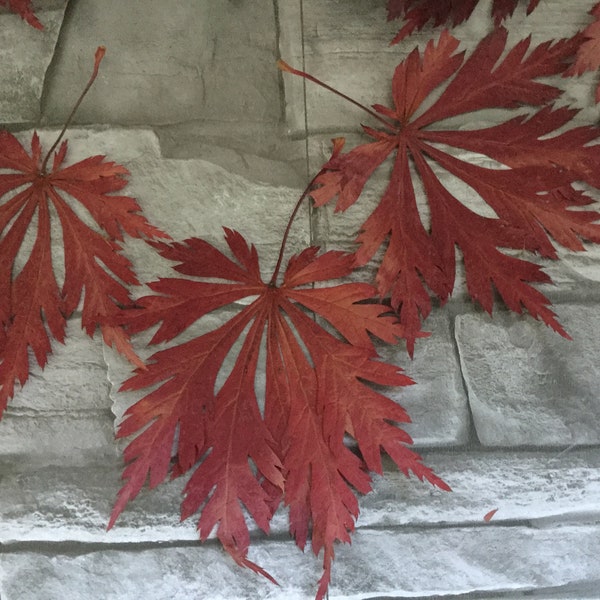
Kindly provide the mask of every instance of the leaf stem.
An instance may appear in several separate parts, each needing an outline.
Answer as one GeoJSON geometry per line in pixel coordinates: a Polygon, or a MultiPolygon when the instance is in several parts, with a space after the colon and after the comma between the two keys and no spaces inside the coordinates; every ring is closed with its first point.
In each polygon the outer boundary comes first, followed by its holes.
{"type": "Polygon", "coordinates": [[[387,120],[371,109],[329,85],[309,74],[303,71],[297,70],[281,59],[277,61],[277,65],[280,70],[302,77],[320,86],[338,96],[358,107],[385,125],[388,129],[396,130],[397,126],[387,120]]]}
{"type": "Polygon", "coordinates": [[[99,70],[99,66],[105,54],[106,50],[105,46],[99,46],[96,50],[95,55],[95,59],[93,71],[88,82],[73,108],[67,119],[63,128],[58,137],[46,155],[41,166],[41,171],[44,175],[46,172],[47,164],[50,157],[61,141],[64,135],[81,103],[97,77],[99,70]]]}
{"type": "Polygon", "coordinates": [[[309,183],[299,198],[290,216],[282,239],[278,259],[271,279],[269,283],[272,287],[276,285],[276,281],[280,271],[282,263],[286,245],[288,239],[292,224],[296,216],[303,201],[308,195],[317,178],[323,173],[324,169],[321,169],[313,178],[309,183]]]}

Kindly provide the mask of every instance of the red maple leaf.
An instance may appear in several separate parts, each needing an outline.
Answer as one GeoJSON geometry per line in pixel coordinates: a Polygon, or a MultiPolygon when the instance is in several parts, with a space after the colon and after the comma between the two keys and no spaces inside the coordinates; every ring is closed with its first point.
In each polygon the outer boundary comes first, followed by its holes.
{"type": "Polygon", "coordinates": [[[31,26],[39,30],[43,30],[44,28],[41,22],[39,21],[34,13],[31,0],[0,0],[0,4],[6,7],[15,13],[19,15],[31,26]]]}
{"type": "MultiPolygon", "coordinates": [[[[494,286],[510,310],[521,312],[523,308],[568,338],[549,307],[550,301],[529,283],[551,281],[538,265],[502,252],[500,248],[527,250],[552,259],[557,256],[550,238],[571,250],[583,250],[580,238],[600,243],[599,212],[570,209],[588,205],[593,201],[570,184],[580,180],[600,188],[600,145],[588,145],[599,136],[595,127],[580,127],[560,133],[556,131],[569,123],[576,111],[545,106],[531,116],[520,115],[500,125],[477,130],[434,128],[435,124],[448,118],[487,108],[514,108],[524,104],[545,105],[561,94],[557,88],[534,80],[565,70],[565,60],[576,52],[578,39],[544,43],[529,51],[530,40],[523,40],[504,55],[507,32],[500,27],[482,41],[467,60],[456,52],[459,42],[445,30],[437,43],[429,42],[422,56],[416,48],[396,69],[392,81],[393,108],[375,105],[370,113],[385,125],[383,129],[363,128],[375,141],[359,146],[344,154],[339,143],[316,183],[321,186],[312,193],[318,207],[337,197],[336,210],[345,210],[356,201],[369,177],[388,156],[394,156],[390,181],[379,205],[363,224],[358,239],[357,263],[366,264],[384,243],[388,245],[376,276],[379,295],[391,294],[391,301],[406,329],[408,350],[412,354],[415,336],[431,308],[429,289],[444,302],[454,288],[456,246],[463,253],[468,292],[487,312],[492,312],[494,286]],[[495,212],[497,218],[485,217],[465,206],[445,185],[434,169],[433,165],[462,180],[495,212]],[[459,159],[447,151],[453,147],[486,155],[498,163],[500,168],[486,168],[459,159]],[[429,204],[430,224],[427,228],[418,209],[411,165],[420,179],[429,204]],[[450,80],[440,97],[427,108],[420,108],[434,88],[450,80]]],[[[282,64],[281,68],[319,83],[315,78],[282,64]]]]}
{"type": "MultiPolygon", "coordinates": [[[[431,20],[434,26],[445,25],[456,26],[468,19],[471,15],[479,0],[388,0],[387,6],[388,20],[402,18],[406,23],[394,38],[390,44],[397,44],[416,30],[420,30],[431,20]]],[[[507,18],[513,14],[519,0],[493,0],[492,15],[496,28],[507,18]]],[[[526,14],[529,14],[538,6],[539,0],[529,0],[526,14]]]]}
{"type": "MultiPolygon", "coordinates": [[[[83,295],[82,325],[90,336],[100,324],[105,343],[115,347],[136,365],[142,364],[131,348],[127,334],[114,323],[121,308],[132,304],[126,285],[138,283],[130,263],[120,252],[124,232],[134,237],[168,237],[145,220],[135,199],[115,194],[127,184],[128,171],[120,165],[105,161],[105,156],[93,156],[70,166],[64,166],[68,145],[64,141],[54,156],[51,168],[46,168],[52,150],[44,157],[37,133],[33,134],[30,155],[10,132],[2,131],[0,137],[0,184],[0,274],[0,415],[14,393],[15,379],[24,385],[29,373],[29,348],[33,351],[38,364],[43,367],[51,350],[51,337],[63,343],[67,318],[77,308],[83,295]],[[64,255],[64,282],[60,290],[52,257],[52,238],[60,236],[62,232],[64,255]],[[27,240],[34,237],[33,244],[27,258],[27,240]],[[99,231],[85,223],[90,219],[94,221],[99,231]]],[[[95,75],[105,50],[100,48],[96,56],[95,75]]]]}
{"type": "Polygon", "coordinates": [[[109,527],[149,478],[150,487],[194,469],[185,489],[182,519],[200,511],[198,530],[203,541],[215,527],[225,548],[239,564],[271,577],[247,558],[249,535],[242,505],[265,533],[281,499],[289,507],[290,531],[302,549],[310,535],[315,555],[323,549],[323,572],[317,597],[322,599],[328,586],[335,540],[349,541],[359,509],[354,489],[366,494],[370,489],[369,470],[382,473],[380,450],[386,451],[405,474],[411,472],[439,487],[449,489],[406,445],[412,441],[396,424],[409,421],[404,409],[364,382],[396,387],[413,383],[396,367],[379,361],[370,334],[392,343],[403,333],[394,316],[381,314],[389,309],[377,303],[363,303],[375,293],[369,284],[353,283],[313,288],[313,284],[349,275],[354,265],[352,256],[333,251],[318,256],[318,248],[309,248],[289,260],[281,285],[276,285],[278,267],[269,284],[261,279],[258,256],[239,233],[226,229],[226,238],[233,260],[205,241],[196,238],[173,244],[154,243],[163,257],[178,262],[177,272],[200,279],[168,278],[148,284],[155,294],[139,299],[140,310],[126,313],[129,329],[135,333],[160,323],[151,343],[168,342],[206,314],[249,297],[253,299],[220,327],[152,355],[145,371],[140,370],[120,388],[125,391],[155,388],[128,410],[117,437],[138,434],[125,450],[124,484],[114,508],[109,527]],[[255,383],[261,344],[265,345],[266,390],[264,400],[257,398],[255,383]],[[225,359],[238,339],[243,339],[230,374],[220,387],[216,383],[225,359]],[[314,311],[339,333],[334,335],[312,319],[305,310],[314,311]],[[346,434],[355,439],[360,455],[353,453],[344,442],[346,434]]]}
{"type": "MultiPolygon", "coordinates": [[[[565,76],[580,75],[587,71],[596,70],[600,69],[600,2],[591,9],[590,13],[595,19],[582,33],[584,40],[579,47],[577,53],[576,58],[572,66],[565,72],[565,76]]],[[[600,85],[596,88],[595,99],[596,103],[600,102],[600,85]]]]}

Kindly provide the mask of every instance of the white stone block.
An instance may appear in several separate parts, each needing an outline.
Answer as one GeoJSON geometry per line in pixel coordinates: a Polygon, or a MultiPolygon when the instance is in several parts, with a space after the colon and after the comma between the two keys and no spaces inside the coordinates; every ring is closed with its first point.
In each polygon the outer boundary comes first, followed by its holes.
{"type": "MultiPolygon", "coordinates": [[[[398,472],[389,459],[384,460],[384,477],[374,476],[373,492],[359,497],[361,512],[357,522],[357,528],[386,528],[409,527],[419,531],[434,526],[484,526],[484,516],[493,509],[498,509],[490,524],[506,526],[527,522],[542,526],[571,522],[584,518],[595,519],[600,515],[600,453],[596,448],[553,452],[506,452],[428,451],[423,454],[424,462],[453,488],[451,493],[441,491],[398,472]]],[[[36,466],[32,463],[17,463],[8,458],[0,467],[0,544],[19,542],[60,542],[67,539],[76,542],[102,544],[164,542],[184,542],[197,540],[196,515],[180,523],[179,512],[185,478],[167,482],[152,490],[144,488],[136,499],[129,503],[110,532],[106,527],[118,491],[122,484],[120,477],[123,466],[119,458],[112,456],[72,465],[36,466]]],[[[275,514],[271,526],[273,540],[288,535],[288,511],[282,507],[275,514]]],[[[258,534],[256,525],[248,522],[253,535],[258,534]]]]}
{"type": "Polygon", "coordinates": [[[492,319],[481,314],[461,315],[456,319],[456,334],[462,366],[477,435],[483,444],[493,446],[525,445],[530,446],[585,444],[597,444],[600,440],[600,428],[593,416],[598,414],[600,399],[598,392],[600,373],[597,358],[599,352],[597,332],[599,317],[597,307],[573,304],[555,306],[559,319],[574,341],[566,340],[545,326],[527,316],[518,316],[497,311],[492,319]]]}
{"type": "MultiPolygon", "coordinates": [[[[470,594],[474,595],[498,592],[528,592],[537,588],[561,588],[566,590],[599,584],[599,573],[596,556],[600,550],[600,530],[597,524],[582,524],[537,530],[523,526],[505,527],[490,526],[422,531],[400,530],[362,530],[356,533],[352,545],[338,545],[329,596],[333,600],[357,600],[375,595],[401,597],[470,594]]],[[[250,598],[268,598],[272,600],[302,600],[314,597],[321,566],[308,550],[304,555],[288,540],[258,540],[248,557],[267,569],[280,583],[279,587],[237,565],[212,543],[158,548],[91,549],[80,548],[74,552],[53,554],[32,549],[11,553],[8,547],[0,556],[0,590],[3,600],[38,600],[41,589],[46,600],[72,600],[136,598],[151,600],[202,598],[213,600],[240,600],[250,598]]]]}

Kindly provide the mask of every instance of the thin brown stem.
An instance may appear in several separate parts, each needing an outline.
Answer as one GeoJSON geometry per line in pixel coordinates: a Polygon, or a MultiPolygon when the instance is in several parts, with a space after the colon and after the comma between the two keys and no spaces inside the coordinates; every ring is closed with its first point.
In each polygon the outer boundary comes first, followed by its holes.
{"type": "Polygon", "coordinates": [[[286,244],[288,239],[292,224],[296,216],[303,201],[308,195],[317,178],[323,173],[323,168],[309,183],[298,200],[290,216],[282,239],[278,259],[271,279],[269,283],[270,286],[275,286],[281,267],[284,255],[286,244]]]}
{"type": "Polygon", "coordinates": [[[340,97],[358,107],[385,125],[386,128],[394,130],[398,127],[390,122],[374,111],[347,95],[309,74],[303,71],[297,70],[281,59],[276,62],[280,70],[302,77],[318,85],[340,97]]]}
{"type": "Polygon", "coordinates": [[[41,172],[45,174],[49,158],[56,149],[61,141],[64,135],[81,103],[97,77],[99,70],[99,66],[105,54],[106,50],[105,46],[99,46],[96,51],[93,72],[87,84],[73,108],[67,119],[61,132],[56,140],[46,155],[41,166],[41,172]]]}

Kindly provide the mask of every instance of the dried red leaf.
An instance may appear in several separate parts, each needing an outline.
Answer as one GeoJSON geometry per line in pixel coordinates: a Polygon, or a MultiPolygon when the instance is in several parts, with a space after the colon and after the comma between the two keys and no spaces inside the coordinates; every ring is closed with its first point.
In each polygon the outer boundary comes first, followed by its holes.
{"type": "Polygon", "coordinates": [[[282,500],[290,509],[290,531],[302,549],[310,536],[315,555],[323,551],[323,572],[317,597],[322,599],[328,586],[336,540],[348,541],[359,509],[354,489],[364,493],[370,491],[369,471],[382,472],[380,450],[387,452],[406,475],[409,471],[443,489],[450,489],[405,446],[412,441],[396,424],[409,421],[404,409],[364,382],[396,387],[413,383],[395,367],[378,361],[371,334],[391,342],[403,335],[402,328],[383,305],[363,302],[373,296],[374,289],[366,284],[350,283],[328,287],[309,287],[316,283],[349,275],[354,265],[352,256],[337,252],[318,253],[313,247],[290,259],[281,286],[261,280],[258,256],[239,233],[226,229],[226,238],[233,260],[202,239],[189,239],[182,243],[154,244],[163,257],[177,262],[176,271],[195,278],[167,278],[149,284],[155,294],[138,300],[141,309],[127,312],[129,331],[138,332],[160,323],[151,343],[168,342],[206,314],[249,297],[253,298],[247,306],[235,305],[236,314],[218,328],[152,355],[145,371],[140,370],[121,387],[124,391],[155,388],[127,411],[117,437],[139,434],[125,449],[124,485],[115,504],[109,527],[147,481],[154,488],[168,476],[175,477],[192,469],[182,506],[182,519],[200,511],[198,528],[203,541],[215,527],[224,547],[238,563],[267,575],[247,558],[250,537],[242,509],[243,505],[260,528],[267,532],[273,512],[282,500]],[[225,359],[238,339],[242,341],[231,372],[220,388],[216,383],[225,359]],[[264,409],[255,392],[258,369],[266,370],[264,409]],[[314,311],[339,333],[335,336],[312,319],[305,310],[314,311]],[[343,443],[347,434],[356,440],[360,455],[355,454],[343,443]],[[265,348],[265,365],[258,365],[261,343],[265,348]]]}
{"type": "MultiPolygon", "coordinates": [[[[588,71],[600,69],[600,2],[591,9],[590,14],[594,17],[594,21],[584,29],[582,33],[584,40],[579,47],[575,61],[571,67],[565,72],[565,76],[580,75],[588,71]]],[[[600,102],[600,85],[596,88],[595,99],[596,103],[600,102]]]]}
{"type": "Polygon", "coordinates": [[[137,365],[143,365],[130,346],[128,335],[114,322],[122,307],[132,305],[126,285],[138,284],[130,263],[120,252],[124,232],[134,237],[168,237],[150,224],[140,213],[140,207],[133,198],[116,194],[127,184],[128,171],[117,163],[106,162],[104,156],[93,156],[70,166],[63,166],[67,151],[67,142],[62,143],[50,169],[46,169],[38,136],[33,134],[30,155],[12,134],[0,131],[0,199],[0,252],[2,259],[0,266],[0,414],[14,393],[15,379],[24,385],[29,373],[28,349],[32,350],[39,365],[43,367],[51,350],[51,337],[63,343],[66,318],[74,312],[83,296],[82,325],[91,336],[99,325],[107,344],[113,345],[137,365]],[[65,275],[61,290],[56,279],[51,250],[51,237],[60,236],[62,232],[65,275]],[[24,254],[29,232],[36,237],[32,249],[21,267],[16,260],[24,254]],[[81,218],[81,207],[98,227],[97,231],[81,218]]]}
{"type": "MultiPolygon", "coordinates": [[[[387,6],[388,20],[392,20],[401,18],[406,22],[390,44],[397,44],[416,30],[421,30],[428,22],[432,21],[434,26],[446,25],[454,27],[468,19],[477,5],[479,0],[388,0],[387,6]]],[[[496,27],[500,26],[502,22],[513,14],[519,0],[494,0],[492,7],[492,16],[496,27]]],[[[539,0],[529,0],[526,14],[529,14],[538,6],[539,0]]]]}
{"type": "Polygon", "coordinates": [[[406,332],[408,349],[411,354],[422,321],[431,311],[429,290],[444,303],[454,288],[456,246],[463,252],[468,292],[488,313],[492,311],[494,286],[510,309],[520,313],[524,308],[564,336],[568,337],[549,307],[549,300],[529,284],[551,280],[536,264],[502,253],[501,248],[531,251],[552,259],[557,256],[551,239],[574,251],[582,250],[581,238],[600,243],[599,212],[570,209],[591,204],[592,200],[572,187],[572,182],[583,181],[600,188],[600,146],[589,144],[599,136],[595,127],[580,127],[558,133],[576,115],[573,110],[543,106],[558,97],[561,90],[534,79],[562,72],[579,45],[576,39],[546,42],[530,50],[530,39],[522,41],[506,52],[506,31],[500,28],[485,38],[465,61],[463,53],[455,54],[459,41],[444,31],[437,43],[429,42],[422,56],[416,48],[396,69],[392,82],[393,108],[374,105],[384,130],[365,127],[366,132],[374,141],[357,147],[344,154],[339,144],[316,182],[320,187],[311,193],[318,207],[337,197],[336,210],[344,210],[356,202],[367,180],[389,155],[395,156],[390,181],[377,208],[366,220],[358,237],[357,263],[366,264],[384,243],[388,244],[376,278],[379,295],[391,294],[392,306],[398,310],[406,332]],[[478,130],[434,128],[442,120],[486,108],[514,108],[524,104],[543,105],[533,116],[518,116],[502,124],[478,130]],[[443,185],[449,174],[466,182],[496,214],[496,218],[484,217],[466,206],[443,185]],[[430,207],[430,228],[425,227],[418,209],[411,164],[421,181],[430,207]],[[496,161],[503,168],[485,168],[459,159],[450,152],[452,148],[480,153],[496,161]],[[434,88],[449,81],[441,96],[426,109],[420,108],[434,88]],[[433,165],[447,173],[439,178],[433,165]]]}
{"type": "Polygon", "coordinates": [[[43,30],[44,28],[41,22],[37,18],[33,10],[32,4],[31,0],[0,0],[0,4],[6,7],[18,15],[33,27],[39,30],[43,30]]]}

